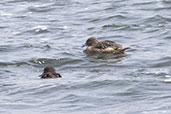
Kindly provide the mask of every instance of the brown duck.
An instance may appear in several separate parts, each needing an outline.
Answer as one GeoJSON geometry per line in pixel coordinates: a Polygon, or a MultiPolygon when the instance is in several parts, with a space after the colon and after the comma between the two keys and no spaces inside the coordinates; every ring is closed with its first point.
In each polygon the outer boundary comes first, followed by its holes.
{"type": "Polygon", "coordinates": [[[45,67],[42,75],[39,76],[42,78],[61,78],[62,77],[58,72],[57,74],[55,70],[52,66],[48,66],[46,67],[45,67]]]}
{"type": "Polygon", "coordinates": [[[118,54],[122,53],[127,49],[130,47],[125,47],[118,44],[113,41],[106,40],[101,42],[98,41],[97,38],[93,37],[91,37],[85,42],[87,43],[83,46],[87,46],[87,47],[85,51],[86,53],[90,54],[103,53],[118,54]]]}

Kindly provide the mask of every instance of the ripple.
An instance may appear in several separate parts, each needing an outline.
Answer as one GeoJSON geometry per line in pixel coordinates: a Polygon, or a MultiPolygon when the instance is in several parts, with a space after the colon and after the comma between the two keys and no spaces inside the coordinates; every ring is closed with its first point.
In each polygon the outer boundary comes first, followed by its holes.
{"type": "Polygon", "coordinates": [[[69,113],[74,114],[83,114],[96,113],[100,114],[117,113],[135,114],[140,113],[157,113],[157,111],[162,113],[169,112],[170,100],[170,78],[171,70],[170,41],[171,37],[170,30],[170,7],[170,0],[161,0],[139,1],[131,0],[127,1],[123,0],[101,0],[95,1],[87,0],[83,1],[73,0],[2,0],[0,4],[1,9],[0,14],[1,25],[0,28],[1,32],[0,59],[0,87],[1,97],[0,101],[2,105],[0,107],[1,113],[12,113],[16,114],[23,113],[36,113],[40,114],[44,113],[59,114],[69,113]],[[80,47],[89,36],[96,36],[103,40],[110,40],[120,42],[124,45],[130,45],[131,49],[122,54],[117,56],[109,55],[104,55],[90,56],[86,55],[80,47]],[[59,72],[63,77],[59,79],[40,79],[39,75],[43,72],[44,67],[49,65],[54,66],[57,72],[59,72]]]}
{"type": "Polygon", "coordinates": [[[171,1],[169,0],[162,0],[162,2],[167,4],[171,4],[171,1]]]}
{"type": "Polygon", "coordinates": [[[155,23],[158,22],[165,22],[163,23],[171,21],[171,19],[160,15],[154,15],[154,16],[147,18],[143,21],[144,23],[155,22],[155,23]]]}
{"type": "Polygon", "coordinates": [[[8,45],[0,45],[0,52],[8,52],[16,50],[16,47],[8,45]]]}
{"type": "Polygon", "coordinates": [[[155,1],[145,1],[141,2],[142,1],[131,4],[134,6],[135,5],[139,6],[146,5],[151,5],[155,4],[155,1]]]}
{"type": "Polygon", "coordinates": [[[30,33],[41,34],[51,32],[49,31],[47,26],[42,25],[40,26],[40,25],[32,28],[32,29],[24,31],[26,34],[27,32],[30,33]]]}
{"type": "Polygon", "coordinates": [[[110,16],[106,18],[106,20],[111,19],[116,19],[114,18],[121,19],[127,19],[128,17],[124,15],[120,14],[112,16],[110,16]]]}
{"type": "Polygon", "coordinates": [[[159,59],[154,62],[154,66],[153,64],[152,67],[158,68],[162,67],[160,68],[164,67],[171,66],[171,57],[167,57],[159,59]]]}
{"type": "Polygon", "coordinates": [[[27,62],[0,62],[0,66],[7,66],[14,65],[18,66],[23,65],[29,65],[29,63],[27,62]]]}
{"type": "Polygon", "coordinates": [[[52,4],[38,5],[36,5],[28,7],[28,10],[31,12],[44,12],[42,13],[46,12],[49,12],[55,10],[55,7],[51,7],[55,4],[54,3],[52,4]]]}
{"type": "Polygon", "coordinates": [[[138,30],[139,29],[139,25],[134,24],[132,25],[127,25],[119,24],[121,25],[117,24],[114,24],[110,25],[104,25],[103,28],[116,28],[114,29],[119,31],[120,30],[138,30]]]}
{"type": "Polygon", "coordinates": [[[40,58],[41,59],[31,60],[28,62],[33,63],[37,66],[41,66],[39,65],[43,66],[41,65],[45,66],[43,65],[50,66],[48,65],[58,67],[63,69],[67,69],[65,68],[72,66],[70,67],[74,67],[75,65],[75,67],[80,65],[81,61],[82,63],[83,61],[79,59],[66,58],[54,59],[40,58]]]}

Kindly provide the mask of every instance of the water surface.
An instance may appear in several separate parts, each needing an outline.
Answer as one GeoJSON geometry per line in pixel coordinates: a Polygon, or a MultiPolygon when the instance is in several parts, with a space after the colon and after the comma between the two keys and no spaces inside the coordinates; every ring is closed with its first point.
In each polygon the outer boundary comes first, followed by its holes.
{"type": "Polygon", "coordinates": [[[168,0],[105,0],[86,0],[82,1],[76,0],[0,0],[0,35],[1,39],[0,50],[0,113],[5,114],[58,114],[127,114],[169,114],[171,111],[171,89],[170,85],[171,79],[171,24],[171,2],[168,0]],[[125,46],[130,46],[131,48],[123,54],[112,57],[105,57],[88,56],[83,52],[84,48],[80,48],[85,42],[87,38],[95,35],[100,40],[110,40],[115,41],[125,46]],[[42,73],[44,66],[52,65],[64,77],[59,79],[40,79],[38,76],[42,73]]]}

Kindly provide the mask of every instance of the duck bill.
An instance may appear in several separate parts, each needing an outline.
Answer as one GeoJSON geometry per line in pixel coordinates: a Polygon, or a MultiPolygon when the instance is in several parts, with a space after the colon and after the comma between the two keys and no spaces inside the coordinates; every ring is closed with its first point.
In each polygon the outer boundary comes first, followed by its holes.
{"type": "Polygon", "coordinates": [[[86,46],[86,44],[85,44],[81,46],[82,48],[86,46]]]}
{"type": "Polygon", "coordinates": [[[130,47],[126,47],[122,46],[122,50],[130,49],[130,47]]]}
{"type": "Polygon", "coordinates": [[[38,76],[41,77],[45,74],[41,74],[41,75],[38,76]]]}

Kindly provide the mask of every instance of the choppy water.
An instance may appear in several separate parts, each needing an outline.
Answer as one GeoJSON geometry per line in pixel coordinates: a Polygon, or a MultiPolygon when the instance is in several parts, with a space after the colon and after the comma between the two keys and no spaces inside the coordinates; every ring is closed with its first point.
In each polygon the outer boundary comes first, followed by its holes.
{"type": "Polygon", "coordinates": [[[1,40],[0,47],[0,113],[3,114],[68,114],[167,114],[171,113],[171,32],[171,0],[81,0],[0,0],[0,36],[1,40]],[[112,40],[126,46],[130,46],[132,48],[118,57],[99,58],[86,55],[81,47],[89,36],[95,36],[102,40],[112,40]],[[42,72],[43,68],[49,65],[53,65],[55,69],[64,77],[59,79],[41,79],[38,77],[42,72]]]}

